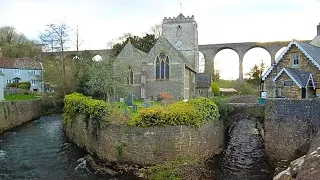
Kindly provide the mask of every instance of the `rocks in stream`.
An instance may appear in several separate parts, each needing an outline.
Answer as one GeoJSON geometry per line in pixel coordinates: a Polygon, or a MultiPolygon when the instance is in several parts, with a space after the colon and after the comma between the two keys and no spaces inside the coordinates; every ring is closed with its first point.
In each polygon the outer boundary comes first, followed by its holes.
{"type": "Polygon", "coordinates": [[[5,151],[1,150],[0,151],[0,163],[6,160],[7,158],[7,153],[5,151]]]}
{"type": "Polygon", "coordinates": [[[275,176],[273,180],[292,180],[296,177],[298,173],[301,168],[301,167],[305,160],[306,156],[307,155],[303,156],[297,159],[290,163],[290,166],[285,170],[281,172],[276,176],[275,176]]]}
{"type": "Polygon", "coordinates": [[[229,134],[230,138],[226,150],[225,150],[221,168],[222,172],[222,176],[219,178],[222,180],[228,179],[229,180],[263,180],[272,179],[272,173],[271,167],[268,163],[267,157],[264,148],[264,143],[259,130],[259,120],[255,118],[251,118],[249,119],[243,119],[235,123],[230,129],[229,134]]]}

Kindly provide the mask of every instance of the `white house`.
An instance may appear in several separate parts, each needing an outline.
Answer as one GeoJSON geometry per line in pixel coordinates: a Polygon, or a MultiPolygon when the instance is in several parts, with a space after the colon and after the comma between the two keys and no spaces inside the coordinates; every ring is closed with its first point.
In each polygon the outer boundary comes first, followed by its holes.
{"type": "Polygon", "coordinates": [[[31,86],[29,91],[39,92],[43,92],[44,90],[43,75],[43,68],[42,63],[38,62],[34,60],[23,58],[1,58],[0,56],[0,73],[4,73],[3,81],[4,85],[11,84],[9,83],[30,82],[31,86]]]}

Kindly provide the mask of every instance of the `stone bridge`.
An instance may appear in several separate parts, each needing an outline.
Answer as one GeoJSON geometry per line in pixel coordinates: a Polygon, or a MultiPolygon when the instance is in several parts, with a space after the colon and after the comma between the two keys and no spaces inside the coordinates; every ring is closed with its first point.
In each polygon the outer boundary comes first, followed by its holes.
{"type": "MultiPolygon", "coordinates": [[[[249,42],[233,43],[219,44],[215,44],[199,45],[199,51],[204,54],[205,62],[205,73],[210,73],[214,72],[214,59],[216,55],[220,51],[225,49],[229,49],[233,50],[238,54],[239,58],[239,80],[243,80],[243,60],[244,56],[250,49],[258,47],[261,48],[265,49],[270,54],[271,58],[271,63],[272,65],[275,61],[275,56],[278,51],[282,48],[287,46],[290,42],[291,41],[277,41],[273,42],[249,42]]],[[[311,41],[310,40],[301,41],[309,43],[311,41]]]]}
{"type": "MultiPolygon", "coordinates": [[[[243,79],[243,59],[245,55],[249,50],[257,47],[265,49],[270,54],[271,58],[271,64],[275,63],[275,56],[278,51],[282,48],[287,46],[291,41],[276,41],[274,42],[249,42],[233,43],[217,44],[213,44],[199,45],[199,51],[204,54],[205,62],[205,73],[210,73],[214,72],[214,58],[221,50],[228,49],[234,50],[239,56],[239,80],[242,81],[243,79]]],[[[97,55],[105,55],[110,53],[110,49],[101,49],[100,50],[96,50],[72,51],[66,51],[64,56],[72,58],[85,52],[91,52],[92,58],[97,55]]],[[[59,56],[59,52],[45,52],[43,56],[59,56]]],[[[305,40],[301,42],[308,42],[309,44],[310,40],[305,40]]]]}
{"type": "MultiPolygon", "coordinates": [[[[101,49],[99,50],[89,50],[73,51],[66,51],[64,52],[64,56],[68,58],[72,58],[71,59],[77,56],[80,56],[86,52],[91,53],[89,54],[93,57],[92,58],[97,55],[98,55],[102,56],[110,53],[110,49],[101,49]]],[[[42,56],[47,57],[58,57],[60,54],[60,52],[44,52],[42,55],[42,56]]]]}

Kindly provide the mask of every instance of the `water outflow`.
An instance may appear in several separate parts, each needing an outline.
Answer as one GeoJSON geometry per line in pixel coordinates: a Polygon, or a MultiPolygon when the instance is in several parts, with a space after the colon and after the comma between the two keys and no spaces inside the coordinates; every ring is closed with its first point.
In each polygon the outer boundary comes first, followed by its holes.
{"type": "Polygon", "coordinates": [[[0,180],[11,180],[44,179],[48,180],[61,179],[79,180],[110,179],[126,179],[126,177],[98,177],[91,172],[90,171],[87,166],[87,162],[83,158],[87,153],[70,142],[69,142],[62,130],[61,121],[61,115],[54,116],[46,116],[0,135],[0,180]]]}
{"type": "Polygon", "coordinates": [[[259,131],[258,126],[259,121],[254,118],[249,119],[243,119],[235,123],[231,128],[229,134],[230,139],[229,140],[222,162],[221,170],[222,174],[220,178],[222,180],[267,180],[272,179],[272,171],[271,167],[268,162],[264,147],[264,143],[259,131]]]}

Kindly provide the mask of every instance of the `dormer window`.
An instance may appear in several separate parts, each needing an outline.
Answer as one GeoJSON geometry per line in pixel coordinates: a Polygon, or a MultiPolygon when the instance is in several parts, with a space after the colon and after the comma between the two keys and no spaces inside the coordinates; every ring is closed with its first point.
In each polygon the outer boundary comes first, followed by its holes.
{"type": "Polygon", "coordinates": [[[292,65],[294,66],[298,66],[299,64],[299,54],[297,53],[292,53],[292,65]]]}

